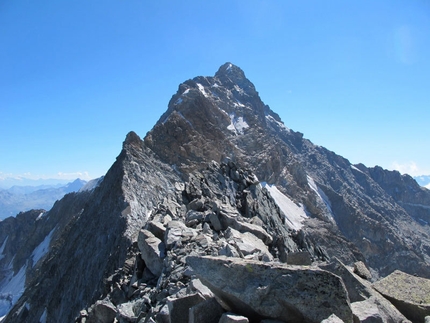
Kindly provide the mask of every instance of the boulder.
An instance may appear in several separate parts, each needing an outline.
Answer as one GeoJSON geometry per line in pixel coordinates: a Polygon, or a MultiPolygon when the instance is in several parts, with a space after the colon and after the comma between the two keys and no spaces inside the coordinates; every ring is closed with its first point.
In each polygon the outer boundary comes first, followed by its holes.
{"type": "Polygon", "coordinates": [[[181,241],[182,233],[183,230],[186,226],[182,222],[178,221],[174,220],[176,221],[171,221],[167,224],[167,228],[165,234],[164,241],[167,248],[170,249],[179,241],[181,241]]]}
{"type": "Polygon", "coordinates": [[[372,300],[363,300],[365,301],[351,303],[351,307],[353,314],[354,319],[354,323],[385,323],[380,313],[378,308],[372,300]]]}
{"type": "Polygon", "coordinates": [[[369,280],[373,277],[372,276],[370,272],[366,266],[362,261],[359,261],[354,263],[354,273],[364,279],[369,280]]]}
{"type": "Polygon", "coordinates": [[[264,254],[269,261],[273,261],[273,257],[270,253],[266,245],[257,237],[253,234],[249,232],[242,233],[232,228],[228,228],[225,233],[226,240],[232,241],[237,249],[244,257],[255,254],[259,254],[262,258],[264,254]]]}
{"type": "Polygon", "coordinates": [[[247,323],[249,322],[248,318],[240,315],[237,315],[233,313],[224,313],[221,317],[219,321],[219,323],[247,323]]]}
{"type": "Polygon", "coordinates": [[[88,316],[87,323],[108,323],[113,322],[116,316],[117,312],[116,308],[115,307],[110,301],[106,300],[100,300],[102,301],[97,301],[92,308],[88,316]]]}
{"type": "Polygon", "coordinates": [[[139,232],[138,241],[138,246],[141,253],[141,256],[145,263],[148,269],[157,277],[161,275],[163,268],[163,259],[165,256],[165,246],[163,242],[152,234],[150,231],[144,229],[139,232]]]}
{"type": "Polygon", "coordinates": [[[393,273],[372,285],[374,289],[375,289],[385,297],[405,315],[409,319],[414,322],[424,322],[426,316],[430,315],[430,280],[423,278],[410,275],[396,269],[393,273]]]}
{"type": "Polygon", "coordinates": [[[187,295],[183,297],[179,298],[167,298],[167,304],[169,311],[170,318],[170,322],[179,323],[189,323],[189,309],[205,300],[201,295],[197,294],[193,294],[191,295],[187,295]]]}
{"type": "Polygon", "coordinates": [[[383,319],[383,321],[388,323],[409,322],[405,316],[401,313],[385,298],[373,289],[370,282],[353,273],[353,269],[346,266],[339,260],[335,258],[334,262],[325,265],[322,268],[331,272],[341,277],[348,292],[349,296],[351,302],[357,302],[366,301],[372,304],[378,308],[379,313],[383,319]]]}
{"type": "Polygon", "coordinates": [[[258,261],[235,258],[204,256],[189,256],[186,261],[192,268],[201,281],[210,288],[215,295],[233,312],[246,316],[253,322],[268,318],[289,322],[319,322],[334,313],[345,322],[351,323],[353,319],[347,292],[343,283],[339,277],[321,269],[308,267],[294,266],[277,263],[267,263],[258,261]]]}
{"type": "Polygon", "coordinates": [[[166,229],[162,223],[155,221],[149,221],[146,225],[146,229],[148,230],[155,235],[158,239],[163,240],[164,238],[165,233],[166,229]]]}
{"type": "Polygon", "coordinates": [[[212,297],[196,305],[189,309],[189,323],[218,323],[220,319],[224,312],[224,310],[220,304],[216,300],[216,299],[212,297]]]}
{"type": "Polygon", "coordinates": [[[219,216],[220,222],[223,228],[227,229],[230,227],[235,229],[243,233],[245,232],[249,232],[253,234],[263,241],[267,246],[273,242],[273,238],[260,226],[253,224],[245,222],[240,217],[238,211],[226,206],[222,206],[221,211],[220,209],[219,216]]]}
{"type": "Polygon", "coordinates": [[[327,319],[322,320],[321,323],[344,323],[341,319],[334,314],[330,315],[327,319]]]}

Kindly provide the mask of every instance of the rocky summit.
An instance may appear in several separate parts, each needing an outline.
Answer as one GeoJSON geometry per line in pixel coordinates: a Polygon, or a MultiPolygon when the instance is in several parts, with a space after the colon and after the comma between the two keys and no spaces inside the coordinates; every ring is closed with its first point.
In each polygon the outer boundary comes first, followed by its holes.
{"type": "Polygon", "coordinates": [[[0,314],[3,322],[68,322],[95,323],[120,322],[157,323],[258,322],[423,322],[430,319],[427,292],[430,275],[430,191],[418,185],[410,176],[360,164],[353,165],[346,159],[305,139],[302,134],[286,127],[278,115],[262,102],[255,87],[239,67],[227,62],[211,77],[196,77],[181,84],[169,102],[167,110],[143,139],[132,131],[127,135],[117,159],[104,177],[88,190],[67,194],[48,211],[34,210],[0,222],[0,314]],[[398,286],[413,293],[395,291],[389,286],[398,286]]]}

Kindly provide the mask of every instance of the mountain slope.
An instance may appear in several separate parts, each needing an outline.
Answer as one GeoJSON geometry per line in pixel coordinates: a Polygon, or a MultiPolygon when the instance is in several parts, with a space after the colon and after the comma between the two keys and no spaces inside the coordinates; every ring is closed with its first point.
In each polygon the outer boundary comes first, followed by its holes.
{"type": "Polygon", "coordinates": [[[141,141],[133,132],[126,137],[123,150],[101,183],[94,191],[75,193],[76,197],[88,196],[85,203],[76,203],[65,198],[58,202],[45,216],[50,218],[69,214],[67,224],[60,226],[61,232],[51,244],[49,252],[32,278],[27,280],[25,292],[7,318],[5,322],[38,322],[43,315],[53,322],[72,322],[81,308],[98,299],[103,292],[103,279],[123,265],[128,249],[137,238],[137,233],[146,220],[147,214],[157,203],[167,197],[174,190],[173,181],[178,180],[171,168],[154,159],[150,151],[141,145],[141,141]],[[73,206],[75,211],[68,210],[73,206]]]}
{"type": "Polygon", "coordinates": [[[116,161],[96,188],[66,195],[47,213],[32,212],[0,223],[0,241],[4,256],[0,261],[5,275],[0,285],[25,276],[25,290],[20,292],[4,322],[72,322],[85,307],[80,319],[97,320],[98,311],[106,311],[126,322],[161,316],[169,299],[193,288],[184,259],[190,254],[224,255],[258,260],[317,265],[339,259],[350,266],[359,259],[370,266],[375,279],[396,269],[430,278],[430,248],[429,227],[426,221],[430,207],[430,193],[397,172],[351,164],[348,160],[303,138],[302,134],[287,128],[276,113],[263,103],[254,86],[237,66],[226,62],[213,77],[198,77],[183,83],[170,101],[167,110],[143,140],[132,131],[128,134],[116,161]],[[28,243],[18,230],[32,236],[28,243]]]}
{"type": "Polygon", "coordinates": [[[301,134],[285,127],[278,115],[262,102],[254,86],[246,77],[242,70],[230,63],[225,63],[213,77],[197,77],[180,85],[178,91],[170,100],[168,109],[145,138],[145,142],[164,161],[177,167],[184,173],[197,169],[211,160],[221,161],[226,156],[255,172],[259,179],[275,185],[297,203],[302,203],[313,217],[332,224],[334,230],[338,229],[363,252],[370,266],[384,275],[398,269],[430,277],[430,267],[428,261],[428,252],[430,245],[428,226],[418,218],[425,219],[430,215],[430,192],[423,190],[419,198],[423,203],[420,217],[408,215],[412,201],[405,205],[394,199],[384,188],[384,184],[375,180],[371,175],[376,173],[362,165],[354,166],[346,159],[322,147],[314,145],[301,134]]]}

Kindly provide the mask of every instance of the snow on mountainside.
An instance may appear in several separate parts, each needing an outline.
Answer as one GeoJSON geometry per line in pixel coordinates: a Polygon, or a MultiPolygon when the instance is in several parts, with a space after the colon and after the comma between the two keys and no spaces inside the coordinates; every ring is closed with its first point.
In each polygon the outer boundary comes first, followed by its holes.
{"type": "Polygon", "coordinates": [[[61,185],[57,184],[53,186],[46,185],[38,186],[12,186],[11,188],[0,190],[0,220],[4,219],[10,216],[15,216],[20,212],[24,212],[33,209],[43,209],[48,210],[51,208],[55,201],[61,199],[66,194],[79,191],[87,182],[77,178],[75,181],[67,183],[66,185],[61,185]]]}

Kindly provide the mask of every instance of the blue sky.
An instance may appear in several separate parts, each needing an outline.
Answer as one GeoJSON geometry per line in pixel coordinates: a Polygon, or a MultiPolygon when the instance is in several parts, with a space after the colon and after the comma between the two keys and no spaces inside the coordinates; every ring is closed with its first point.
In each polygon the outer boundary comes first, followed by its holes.
{"type": "Polygon", "coordinates": [[[287,127],[304,133],[306,138],[343,156],[352,162],[398,170],[414,175],[430,173],[430,2],[422,0],[400,1],[273,1],[233,0],[199,1],[91,0],[59,1],[3,0],[0,4],[0,177],[23,176],[34,178],[95,178],[105,173],[115,160],[126,134],[132,130],[144,137],[167,108],[167,104],[181,82],[199,75],[212,76],[223,63],[230,61],[243,69],[247,77],[254,83],[264,102],[280,115],[287,127]]]}

